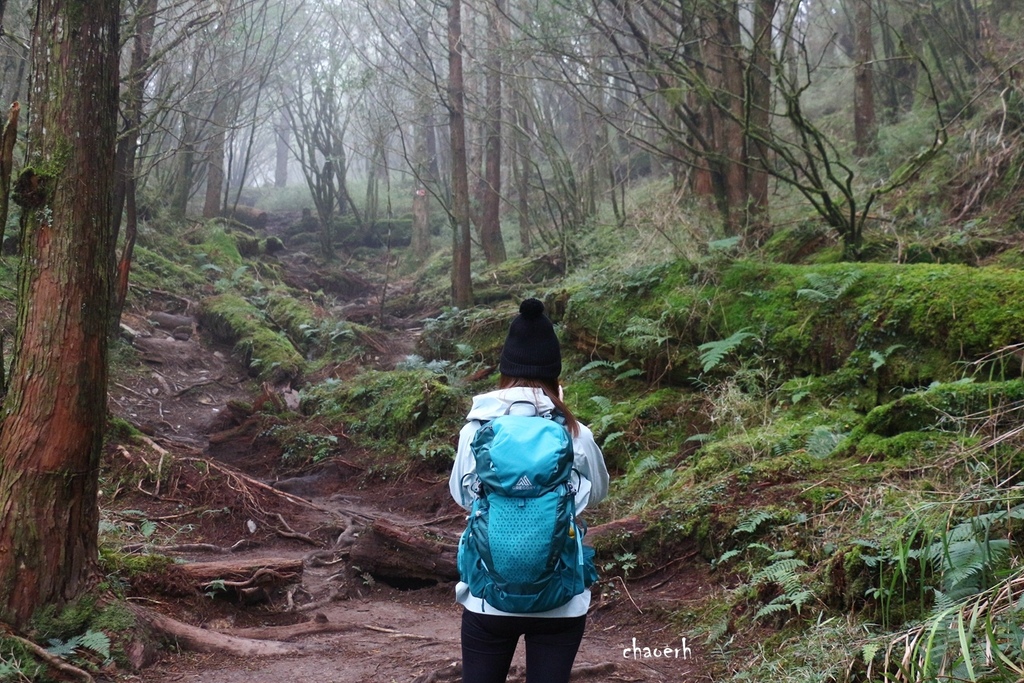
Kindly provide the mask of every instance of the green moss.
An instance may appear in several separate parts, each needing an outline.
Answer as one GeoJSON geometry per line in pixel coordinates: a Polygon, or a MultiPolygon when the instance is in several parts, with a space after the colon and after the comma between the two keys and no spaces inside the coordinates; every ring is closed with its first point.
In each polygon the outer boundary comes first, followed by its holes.
{"type": "MultiPolygon", "coordinates": [[[[125,603],[111,599],[106,595],[101,599],[94,593],[86,593],[59,610],[52,606],[47,606],[37,611],[30,623],[30,638],[39,643],[66,642],[90,632],[105,634],[110,640],[109,655],[119,666],[130,666],[127,654],[127,643],[140,635],[135,617],[125,603]]],[[[32,675],[34,657],[15,657],[21,664],[21,671],[27,678],[16,680],[49,680],[42,670],[32,675]]],[[[0,656],[17,651],[10,647],[8,642],[0,638],[0,656]]],[[[86,658],[81,661],[73,660],[74,664],[93,670],[96,662],[86,658]]],[[[102,583],[98,589],[103,590],[102,583]]]]}
{"type": "Polygon", "coordinates": [[[418,436],[424,444],[438,434],[445,434],[448,438],[457,433],[468,407],[467,398],[461,391],[448,385],[444,377],[426,370],[388,371],[366,371],[345,382],[329,380],[304,391],[302,411],[308,414],[313,413],[346,421],[351,435],[369,441],[384,442],[392,453],[400,446],[410,455],[418,451],[408,441],[418,436]]]}
{"type": "Polygon", "coordinates": [[[829,245],[834,244],[835,239],[830,230],[815,222],[804,222],[793,227],[777,230],[763,247],[768,261],[783,263],[800,263],[819,254],[822,249],[829,245]]]}
{"type": "Polygon", "coordinates": [[[99,603],[97,597],[91,594],[85,594],[62,608],[51,605],[47,605],[37,610],[30,621],[30,628],[34,638],[45,639],[55,638],[63,640],[84,633],[99,611],[99,603]]]}
{"type": "Polygon", "coordinates": [[[165,291],[171,291],[186,295],[195,291],[205,283],[204,278],[192,267],[187,267],[166,257],[160,253],[144,246],[137,245],[134,252],[134,261],[132,271],[132,279],[133,283],[147,289],[159,289],[165,291]]]}
{"type": "Polygon", "coordinates": [[[174,560],[166,556],[149,554],[135,554],[123,553],[113,548],[103,545],[100,549],[100,564],[106,574],[119,574],[129,577],[152,572],[159,572],[174,564],[174,560]]]}
{"type": "Polygon", "coordinates": [[[423,333],[417,343],[417,352],[428,360],[452,360],[469,355],[459,350],[460,345],[472,355],[484,363],[496,366],[509,324],[518,312],[518,303],[510,301],[506,304],[485,308],[476,308],[463,310],[451,308],[445,309],[436,317],[425,321],[423,333]]]}
{"type": "Polygon", "coordinates": [[[235,234],[218,219],[215,219],[208,224],[203,232],[203,240],[198,246],[202,261],[226,272],[230,273],[244,264],[244,260],[239,250],[238,241],[235,234]]]}
{"type": "Polygon", "coordinates": [[[285,331],[289,338],[308,352],[317,341],[316,333],[320,326],[316,308],[309,303],[300,301],[282,289],[275,289],[266,294],[266,315],[275,326],[285,331]]]}
{"type": "Polygon", "coordinates": [[[1006,382],[954,383],[937,385],[927,390],[907,395],[870,411],[861,423],[854,428],[843,446],[850,447],[858,444],[869,435],[882,438],[890,438],[909,432],[918,432],[940,428],[957,429],[957,421],[1005,405],[1015,403],[1024,399],[1024,380],[1012,380],[1006,382]]]}
{"type": "MultiPolygon", "coordinates": [[[[866,409],[879,401],[886,401],[894,387],[913,387],[957,378],[963,371],[962,359],[974,359],[1024,337],[1024,302],[1024,273],[1009,270],[945,265],[840,264],[790,265],[737,260],[722,271],[716,284],[695,283],[689,264],[663,265],[635,273],[633,281],[590,284],[572,290],[564,321],[568,339],[606,359],[651,360],[659,355],[670,370],[663,378],[677,383],[702,374],[697,345],[723,339],[740,329],[755,333],[756,341],[735,352],[740,363],[744,354],[759,354],[781,364],[784,373],[827,377],[837,372],[835,392],[860,394],[856,401],[866,409]],[[644,349],[630,343],[643,327],[664,330],[665,344],[644,349]]],[[[723,362],[712,371],[726,377],[735,366],[723,362]]]]}
{"type": "Polygon", "coordinates": [[[564,266],[557,257],[547,255],[538,257],[511,258],[496,266],[491,267],[481,272],[474,280],[473,284],[475,301],[479,304],[490,304],[502,301],[512,301],[517,305],[525,297],[536,293],[536,283],[554,280],[564,275],[564,266]]]}
{"type": "Polygon", "coordinates": [[[904,462],[918,462],[932,460],[936,454],[943,452],[943,447],[948,445],[955,437],[935,432],[906,432],[892,437],[884,437],[874,434],[869,434],[860,440],[857,446],[856,452],[859,457],[904,462]]]}
{"type": "Polygon", "coordinates": [[[105,438],[109,441],[119,443],[135,441],[142,434],[133,424],[122,418],[112,416],[108,418],[105,438]]]}
{"type": "Polygon", "coordinates": [[[261,379],[279,382],[301,376],[305,366],[304,360],[286,336],[269,328],[262,312],[243,298],[231,293],[202,300],[198,314],[200,325],[220,341],[233,344],[235,352],[254,374],[261,379]]]}
{"type": "Polygon", "coordinates": [[[805,500],[817,508],[822,507],[835,501],[840,499],[844,494],[844,490],[831,486],[826,486],[818,485],[802,490],[799,495],[800,499],[805,500]]]}

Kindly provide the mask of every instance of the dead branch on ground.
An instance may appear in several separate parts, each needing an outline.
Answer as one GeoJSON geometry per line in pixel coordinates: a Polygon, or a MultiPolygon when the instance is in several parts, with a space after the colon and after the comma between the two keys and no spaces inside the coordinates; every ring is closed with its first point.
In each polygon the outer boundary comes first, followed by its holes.
{"type": "Polygon", "coordinates": [[[153,610],[136,605],[129,604],[129,608],[140,622],[145,624],[154,631],[174,640],[179,647],[197,652],[226,654],[241,657],[263,657],[293,655],[309,651],[313,648],[299,644],[293,644],[277,641],[259,640],[234,636],[200,628],[176,620],[153,610]]]}
{"type": "Polygon", "coordinates": [[[87,672],[66,662],[35,643],[31,641],[8,632],[4,637],[17,641],[37,657],[42,660],[49,666],[60,672],[89,683],[93,683],[93,677],[87,672]]]}

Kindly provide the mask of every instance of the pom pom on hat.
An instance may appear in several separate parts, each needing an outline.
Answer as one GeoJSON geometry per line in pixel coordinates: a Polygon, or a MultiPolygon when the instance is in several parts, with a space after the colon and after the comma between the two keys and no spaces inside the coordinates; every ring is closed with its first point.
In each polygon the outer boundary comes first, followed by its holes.
{"type": "Polygon", "coordinates": [[[532,298],[522,301],[519,310],[520,314],[512,322],[502,350],[499,367],[499,371],[504,375],[512,377],[543,379],[556,379],[561,373],[561,363],[560,346],[552,324],[546,315],[543,303],[539,299],[532,298]]]}

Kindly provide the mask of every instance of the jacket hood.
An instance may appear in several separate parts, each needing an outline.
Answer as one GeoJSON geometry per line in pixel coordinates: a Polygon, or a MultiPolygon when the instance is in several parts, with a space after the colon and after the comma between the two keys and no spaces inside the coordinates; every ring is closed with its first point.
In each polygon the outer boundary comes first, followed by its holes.
{"type": "Polygon", "coordinates": [[[501,389],[474,397],[472,407],[467,416],[467,420],[487,421],[506,414],[532,414],[525,405],[512,408],[513,404],[520,403],[528,403],[536,406],[536,414],[543,415],[551,413],[555,407],[543,390],[526,387],[513,387],[506,389],[501,389]]]}

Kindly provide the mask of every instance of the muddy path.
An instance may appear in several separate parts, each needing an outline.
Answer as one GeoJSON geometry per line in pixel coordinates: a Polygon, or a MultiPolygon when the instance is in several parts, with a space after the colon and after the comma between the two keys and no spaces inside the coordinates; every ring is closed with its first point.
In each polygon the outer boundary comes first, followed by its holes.
{"type": "MultiPolygon", "coordinates": [[[[449,499],[445,476],[413,476],[369,484],[360,471],[366,454],[346,452],[310,471],[289,471],[281,466],[281,448],[246,408],[269,400],[291,402],[298,399],[291,387],[270,387],[254,382],[228,349],[213,345],[194,322],[194,303],[165,292],[146,297],[147,308],[125,312],[124,321],[133,334],[140,361],[111,379],[110,412],[147,433],[154,448],[189,464],[161,484],[123,492],[104,506],[108,517],[123,521],[129,513],[155,521],[158,530],[154,544],[184,563],[301,562],[300,579],[250,595],[212,588],[202,593],[135,586],[130,599],[207,632],[249,637],[271,628],[274,640],[289,643],[297,652],[283,656],[241,657],[187,650],[151,652],[139,671],[111,673],[112,679],[148,682],[249,683],[447,682],[459,680],[459,612],[451,581],[381,579],[351,562],[351,543],[371,520],[383,520],[402,529],[425,529],[438,538],[453,542],[462,528],[461,510],[449,499]],[[214,487],[210,472],[224,467],[214,487]]],[[[632,582],[612,578],[596,585],[588,629],[575,666],[574,680],[650,682],[712,680],[713,661],[694,635],[682,632],[667,620],[668,613],[706,597],[707,578],[669,568],[632,582]]],[[[386,368],[412,350],[416,327],[409,323],[382,334],[384,352],[373,361],[386,368]]],[[[114,457],[123,463],[160,470],[165,458],[122,448],[114,457]]],[[[522,644],[509,681],[524,681],[522,644]]],[[[298,255],[291,262],[306,270],[313,261],[298,255]]],[[[373,309],[373,300],[346,303],[373,309]]]]}

